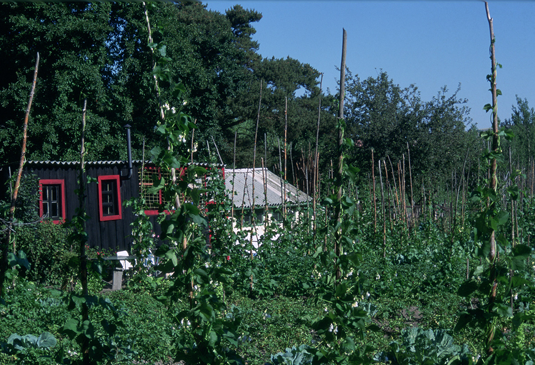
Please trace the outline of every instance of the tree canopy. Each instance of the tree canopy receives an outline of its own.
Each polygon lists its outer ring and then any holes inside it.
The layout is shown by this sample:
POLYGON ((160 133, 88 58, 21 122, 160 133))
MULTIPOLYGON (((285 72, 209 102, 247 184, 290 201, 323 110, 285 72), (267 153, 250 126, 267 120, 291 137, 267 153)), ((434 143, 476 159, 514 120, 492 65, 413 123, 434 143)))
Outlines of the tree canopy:
POLYGON ((403 88, 393 82, 383 70, 376 78, 370 77, 364 80, 348 71, 346 78, 346 108, 345 112, 349 135, 361 146, 353 149, 351 155, 357 166, 365 167, 371 165, 371 149, 374 149, 375 159, 390 159, 394 163, 410 156, 414 173, 430 173, 439 174, 449 172, 466 158, 467 149, 473 145, 475 133, 466 133, 470 126, 469 109, 464 105, 466 101, 457 97, 457 91, 449 96, 446 86, 429 102, 422 101, 417 88, 413 85, 403 88))
MULTIPOLYGON (((172 99, 168 86, 175 82, 184 83, 186 90, 184 110, 196 120, 195 140, 199 146, 194 159, 205 161, 208 157, 206 143, 212 144, 213 137, 226 164, 232 165, 234 158, 234 135, 237 135, 236 163, 238 167, 252 167, 254 138, 260 95, 261 100, 256 166, 260 166, 262 147, 267 146, 267 168, 279 166, 279 140, 283 149, 284 127, 288 120, 287 156, 293 160, 292 170, 302 168, 315 149, 317 121, 320 117, 320 171, 326 172, 337 151, 336 119, 338 104, 337 96, 320 91, 320 71, 294 58, 264 58, 258 53, 259 45, 253 38, 255 31, 254 24, 263 18, 259 12, 237 5, 222 13, 208 10, 200 1, 148 4, 146 10, 142 3, 0 3, 0 63, 3 75, 0 85, 0 159, 11 163, 19 157, 24 114, 27 104, 36 53, 41 55, 36 94, 30 117, 28 159, 74 160, 79 154, 80 127, 84 98, 88 101, 86 141, 90 144, 87 158, 95 160, 123 159, 127 156, 123 125, 132 125, 134 158, 141 158, 144 139, 148 150, 162 141, 155 140, 153 130, 159 119, 159 102, 183 103, 172 99), (153 72, 164 72, 168 75, 168 81, 160 83, 160 97, 156 93, 153 72), (155 54, 150 46, 145 10, 149 16, 155 54), (152 70, 157 57, 165 62, 164 70, 152 70)), ((381 71, 376 77, 362 79, 348 71, 346 82, 346 110, 347 134, 359 143, 349 151, 349 161, 359 166, 364 173, 369 171, 371 148, 379 159, 390 157, 393 162, 401 160, 409 147, 415 173, 444 172, 461 163, 468 149, 473 147, 474 132, 466 133, 470 123, 469 111, 458 96, 444 88, 430 101, 423 101, 415 85, 402 88, 381 71)), ((509 123, 518 124, 525 114, 526 104, 519 103, 518 115, 509 123)))

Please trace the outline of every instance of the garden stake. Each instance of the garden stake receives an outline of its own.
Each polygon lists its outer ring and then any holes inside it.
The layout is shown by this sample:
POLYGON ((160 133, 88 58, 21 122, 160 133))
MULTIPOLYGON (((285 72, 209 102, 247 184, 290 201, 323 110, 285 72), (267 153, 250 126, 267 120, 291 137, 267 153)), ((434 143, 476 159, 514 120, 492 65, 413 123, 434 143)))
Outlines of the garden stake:
MULTIPOLYGON (((257 146, 257 138, 259 123, 261 107, 262 97, 262 87, 263 83, 261 79, 260 86, 260 90, 258 110, 256 125, 255 134, 254 146, 253 157, 253 162, 252 185, 252 190, 253 200, 251 208, 251 223, 253 228, 251 231, 250 246, 251 244, 251 253, 250 251, 251 261, 254 258, 253 253, 254 248, 253 241, 253 231, 255 231, 255 171, 256 152, 257 146)), ((250 288, 252 294, 253 286, 253 275, 251 272, 251 277, 250 288)))
MULTIPOLYGON (((39 60, 39 53, 37 53, 34 75, 28 105, 25 116, 23 127, 23 137, 21 155, 17 178, 11 199, 11 204, 9 214, 9 221, 7 231, 3 236, 4 242, 1 243, 2 246, 0 256, 1 254, 0 275, 0 298, 3 298, 5 275, 8 268, 8 255, 9 245, 11 241, 11 233, 13 229, 13 224, 17 197, 20 185, 20 181, 22 176, 22 172, 25 160, 28 126, 29 116, 33 99, 37 79, 39 60)), ((13 253, 15 253, 16 249, 15 239, 13 242, 13 253)))
POLYGON ((261 158, 262 170, 263 175, 262 178, 264 190, 265 209, 264 220, 264 234, 268 233, 267 232, 268 219, 268 210, 267 189, 267 181, 265 168, 264 164, 264 160, 265 159, 261 158))
POLYGON ((235 190, 236 162, 236 145, 237 133, 237 129, 235 132, 234 141, 233 160, 233 174, 232 187, 231 206, 231 217, 233 220, 234 216, 234 198, 235 190))
MULTIPOLYGON (((287 171, 287 130, 288 126, 287 111, 287 97, 285 97, 285 129, 284 134, 285 132, 284 141, 284 202, 286 202, 286 191, 287 171)), ((284 214, 286 214, 286 210, 285 203, 283 207, 284 211, 284 214)))
POLYGON ((213 136, 212 134, 212 140, 216 149, 216 152, 219 158, 221 165, 224 165, 224 163, 219 152, 217 145, 213 136))
POLYGON ((374 164, 374 152, 372 147, 371 151, 372 165, 372 183, 373 193, 372 198, 373 196, 374 214, 374 233, 378 232, 377 231, 377 213, 376 200, 375 183, 374 164))
MULTIPOLYGON (((490 15, 487 1, 485 2, 485 6, 489 27, 491 43, 491 69, 492 75, 490 79, 491 83, 493 123, 493 128, 492 149, 495 153, 499 153, 498 119, 497 110, 497 91, 496 82, 497 74, 495 54, 495 39, 493 29, 493 20, 490 15)), ((496 256, 497 252, 495 232, 491 227, 490 242, 490 247, 489 260, 491 264, 491 269, 490 280, 492 284, 492 288, 489 297, 489 312, 493 310, 493 305, 496 299, 497 292, 496 263, 496 256)), ((490 176, 489 188, 497 192, 497 161, 494 157, 491 162, 491 167, 489 171, 490 176)), ((494 338, 494 333, 495 329, 493 324, 491 323, 488 331, 489 335, 487 341, 489 354, 493 352, 491 345, 494 338)))
POLYGON ((409 173, 410 180, 411 200, 411 226, 414 226, 415 221, 414 214, 414 197, 413 192, 412 173, 411 167, 410 152, 409 143, 407 142, 408 159, 409 173))
POLYGON ((404 211, 403 207, 404 207, 402 186, 401 175, 401 165, 399 161, 398 160, 397 166, 399 189, 399 219, 402 220, 403 220, 403 211, 404 211))
POLYGON ((392 219, 392 214, 391 209, 392 205, 391 198, 390 186, 388 178, 388 173, 387 168, 386 161, 387 160, 383 159, 383 165, 385 170, 386 184, 386 190, 388 198, 388 214, 390 226, 391 230, 393 230, 392 219))
MULTIPOLYGON (((86 112, 87 98, 84 102, 82 121, 81 141, 80 160, 79 183, 80 188, 78 193, 79 205, 80 209, 79 213, 83 219, 85 213, 85 182, 86 176, 84 159, 85 155, 84 137, 86 126, 86 112)), ((84 297, 88 297, 87 268, 87 258, 85 250, 86 239, 84 235, 80 234, 80 277, 82 285, 82 292, 84 297)), ((81 344, 83 360, 83 364, 87 365, 91 364, 91 360, 89 356, 89 339, 84 336, 81 344)), ((88 305, 85 301, 82 305, 82 322, 89 321, 88 305)), ((82 224, 83 232, 86 232, 86 220, 84 219, 82 224)))
POLYGON ((397 210, 398 214, 396 215, 399 215, 399 201, 397 193, 397 188, 396 184, 395 171, 393 168, 393 166, 389 156, 387 155, 391 169, 392 177, 394 185, 395 201, 394 214, 397 210), (396 207, 397 205, 397 209, 396 207))
MULTIPOLYGON (((191 161, 192 165, 194 161, 193 157, 194 153, 194 135, 195 129, 192 129, 191 144, 191 161)), ((194 122, 195 125, 197 123, 197 119, 195 119, 194 122)))
MULTIPOLYGON (((340 86, 339 109, 338 121, 339 125, 338 147, 339 149, 339 159, 337 175, 337 184, 338 190, 337 194, 336 217, 337 225, 341 223, 341 210, 342 188, 343 164, 343 146, 344 130, 341 124, 344 119, 344 108, 345 86, 346 51, 347 41, 347 34, 345 29, 343 29, 343 36, 342 57, 340 71, 340 86)), ((335 243, 335 253, 336 257, 340 257, 342 251, 341 244, 341 229, 339 228, 334 235, 336 236, 335 243)), ((336 286, 339 284, 341 274, 338 260, 336 260, 336 286)))
POLYGON ((318 115, 316 136, 315 157, 314 155, 315 160, 314 165, 314 180, 313 211, 314 223, 313 230, 314 237, 313 239, 315 244, 316 241, 316 209, 318 196, 317 191, 317 187, 319 180, 319 154, 318 150, 319 144, 319 134, 321 115, 322 90, 323 73, 320 73, 320 91, 318 99, 318 115))
MULTIPOLYGON (((282 174, 281 167, 282 169, 282 158, 281 151, 280 138, 278 137, 279 159, 279 168, 278 170, 279 174, 279 178, 281 189, 281 204, 283 208, 283 225, 285 225, 285 218, 286 220, 284 205, 285 204, 284 199, 283 185, 282 174)), ((304 166, 305 166, 305 162, 303 161, 304 166)))
POLYGON ((381 190, 382 202, 382 206, 383 226, 383 258, 386 258, 386 221, 385 212, 384 197, 384 193, 382 177, 381 166, 381 161, 379 158, 378 163, 380 165, 378 165, 380 177, 381 190))

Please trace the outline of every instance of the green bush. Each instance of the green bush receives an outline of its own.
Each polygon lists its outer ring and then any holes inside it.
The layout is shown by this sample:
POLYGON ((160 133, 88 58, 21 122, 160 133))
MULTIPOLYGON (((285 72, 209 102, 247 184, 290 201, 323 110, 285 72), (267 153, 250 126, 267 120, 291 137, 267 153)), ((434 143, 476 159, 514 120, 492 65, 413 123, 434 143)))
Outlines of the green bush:
POLYGON ((73 258, 77 256, 77 252, 68 245, 67 238, 68 232, 60 225, 52 224, 54 223, 46 221, 37 224, 18 227, 16 231, 16 240, 17 250, 21 250, 25 252, 32 268, 24 273, 28 280, 37 282, 45 285, 60 286, 65 287, 75 274, 74 270, 69 267, 69 261, 73 258))

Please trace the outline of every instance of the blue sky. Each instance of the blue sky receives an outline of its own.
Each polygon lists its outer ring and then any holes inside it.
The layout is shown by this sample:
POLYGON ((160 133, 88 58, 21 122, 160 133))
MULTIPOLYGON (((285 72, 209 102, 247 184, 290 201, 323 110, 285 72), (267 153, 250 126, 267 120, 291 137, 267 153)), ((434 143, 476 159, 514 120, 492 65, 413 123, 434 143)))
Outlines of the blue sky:
MULTIPOLYGON (((340 75, 335 66, 340 66, 343 28, 347 30, 347 65, 353 74, 358 74, 360 78, 376 77, 380 70, 386 71, 391 79, 403 88, 413 84, 418 87, 424 101, 431 100, 443 86, 447 86, 450 95, 461 85, 458 96, 467 99, 473 121, 480 128, 490 127, 490 113, 484 113, 483 106, 492 101, 486 76, 490 71, 489 47, 490 37, 483 1, 254 1, 204 1, 209 9, 222 12, 236 4, 261 12, 264 18, 253 25, 257 31, 254 38, 260 45, 259 53, 264 57, 285 58, 289 56, 312 66, 324 74, 324 91, 328 87, 333 94, 336 89, 336 81, 340 75)), ((494 23, 497 62, 504 66, 498 70, 497 84, 503 95, 498 98, 498 113, 501 120, 510 118, 512 105, 516 105, 516 96, 527 99, 531 107, 535 107, 535 1, 495 1, 489 0, 489 7, 494 23)))

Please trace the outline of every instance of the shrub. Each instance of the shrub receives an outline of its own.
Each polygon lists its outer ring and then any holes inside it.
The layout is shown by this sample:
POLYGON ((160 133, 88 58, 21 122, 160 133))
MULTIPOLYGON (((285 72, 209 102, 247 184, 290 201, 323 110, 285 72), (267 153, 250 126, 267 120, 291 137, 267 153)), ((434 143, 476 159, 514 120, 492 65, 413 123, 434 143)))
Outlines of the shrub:
POLYGON ((25 252, 31 264, 31 269, 25 273, 27 279, 33 281, 38 282, 45 285, 64 286, 75 274, 74 270, 69 267, 69 261, 73 258, 77 256, 76 250, 74 250, 67 244, 67 238, 68 232, 61 226, 46 221, 39 224, 18 227, 16 233, 17 249, 25 252))

